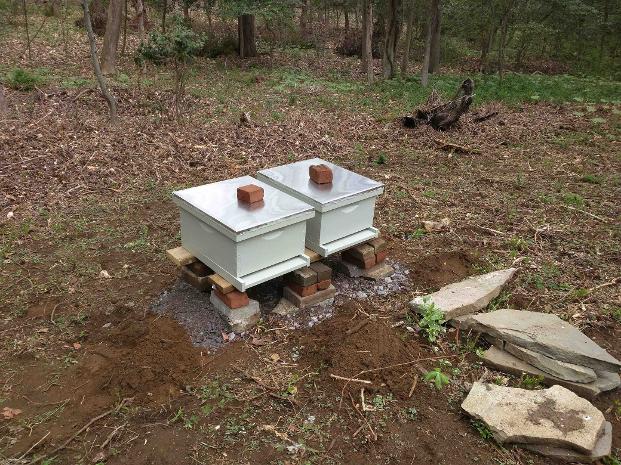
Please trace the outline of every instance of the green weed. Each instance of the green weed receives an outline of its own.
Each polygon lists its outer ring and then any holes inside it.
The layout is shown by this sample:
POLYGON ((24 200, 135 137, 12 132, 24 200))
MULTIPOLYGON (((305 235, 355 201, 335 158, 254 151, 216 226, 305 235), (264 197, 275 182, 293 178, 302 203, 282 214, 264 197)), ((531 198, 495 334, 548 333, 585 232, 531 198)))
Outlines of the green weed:
POLYGON ((540 375, 541 376, 532 376, 523 374, 519 382, 519 386, 524 389, 531 390, 535 390, 543 388, 543 383, 544 377, 540 375))
POLYGON ((415 407, 410 407, 405 409, 405 414, 408 419, 412 421, 414 421, 417 419, 418 413, 415 407))
POLYGON ((602 181, 600 177, 595 175, 589 174, 585 174, 587 175, 583 175, 580 179, 581 182, 583 182, 591 184, 601 184, 602 181))
POLYGON ((419 312, 421 315, 419 322, 419 326, 429 342, 435 342, 439 336, 441 334, 445 332, 444 326, 442 326, 445 322, 444 315, 440 309, 432 302, 430 298, 423 298, 423 302, 420 306, 419 312))
POLYGON ((488 440, 493 438, 493 434, 489 427, 485 422, 478 420, 473 420, 475 421, 471 421, 471 423, 476 430, 477 430, 479 434, 484 440, 488 440))
POLYGON ((568 205, 576 207, 583 207, 585 202, 584 203, 584 198, 578 194, 572 193, 568 193, 564 194, 562 199, 565 204, 568 205))
POLYGON ((428 382, 432 382, 436 388, 436 389, 440 390, 446 385, 450 384, 450 379, 447 375, 443 373, 441 367, 437 367, 432 370, 428 372, 424 375, 424 380, 428 382))

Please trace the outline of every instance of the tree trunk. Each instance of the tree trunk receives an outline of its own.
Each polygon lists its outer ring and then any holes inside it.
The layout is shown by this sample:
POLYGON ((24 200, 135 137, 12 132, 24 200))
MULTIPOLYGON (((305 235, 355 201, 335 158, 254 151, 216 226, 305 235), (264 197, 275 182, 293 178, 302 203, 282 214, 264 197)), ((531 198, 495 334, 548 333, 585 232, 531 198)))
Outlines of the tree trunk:
POLYGON ((4 87, 1 83, 0 86, 0 115, 6 115, 8 112, 8 106, 6 100, 5 94, 4 87))
POLYGON ((400 0, 387 0, 386 21, 386 31, 384 43, 383 63, 384 75, 385 78, 391 79, 395 77, 397 68, 395 61, 396 50, 398 43, 400 31, 400 0))
POLYGON ((409 58, 414 26, 415 8, 414 0, 410 0, 408 6, 409 8, 408 13, 406 35, 403 54, 402 58, 401 69, 401 76, 406 77, 409 64, 409 58))
POLYGON ((109 91, 104 77, 102 73, 97 55, 96 41, 92 26, 88 5, 88 0, 82 0, 82 5, 84 13, 84 23, 87 33, 90 49, 91 59, 95 75, 102 93, 108 104, 109 109, 110 121, 116 124, 117 118, 116 99, 109 91))
POLYGON ((189 6, 187 1, 183 0, 182 0, 182 4, 184 20, 186 24, 190 25, 191 24, 191 20, 189 12, 189 6))
MULTIPOLYGON (((428 85, 429 71, 430 56, 431 48, 432 24, 431 10, 428 16, 426 37, 424 58, 421 73, 421 85, 426 87, 428 85)), ((437 0, 432 0, 432 2, 435 1, 437 0)))
POLYGON ((123 40, 121 50, 121 55, 123 56, 125 55, 127 38, 127 28, 128 6, 128 0, 124 0, 124 4, 123 25, 123 40))
POLYGON ((303 0, 301 9, 300 18, 300 33, 303 38, 307 38, 309 30, 309 26, 310 0, 303 0))
POLYGON ((166 31, 166 16, 167 12, 168 4, 167 0, 163 0, 163 7, 162 18, 161 27, 162 33, 165 33, 166 31))
POLYGON ((349 12, 347 8, 345 8, 344 11, 344 26, 346 34, 348 31, 349 33, 350 25, 349 16, 349 12))
POLYGON ((106 28, 102 48, 101 65, 101 69, 104 74, 112 74, 116 72, 116 68, 117 54, 121 28, 121 21, 123 13, 124 0, 110 0, 108 8, 106 28))
POLYGON ((240 58, 257 57, 256 40, 256 35, 255 16, 251 14, 243 14, 238 17, 238 29, 239 51, 240 58))
POLYGON ((28 15, 26 3, 26 0, 22 0, 23 13, 25 24, 26 39, 27 45, 28 56, 29 60, 32 60, 32 56, 31 45, 29 29, 28 19, 28 15))
POLYGON ((430 51, 429 73, 433 73, 438 70, 440 61, 440 41, 441 33, 440 35, 441 25, 441 9, 440 0, 432 0, 432 25, 430 51))
POLYGON ((140 42, 142 43, 145 38, 145 12, 143 0, 136 0, 137 18, 137 22, 140 42))
POLYGON ((374 78, 373 66, 372 45, 373 23, 373 14, 372 10, 373 0, 363 0, 363 17, 362 21, 363 25, 362 44, 362 71, 367 77, 367 82, 372 83, 374 78))

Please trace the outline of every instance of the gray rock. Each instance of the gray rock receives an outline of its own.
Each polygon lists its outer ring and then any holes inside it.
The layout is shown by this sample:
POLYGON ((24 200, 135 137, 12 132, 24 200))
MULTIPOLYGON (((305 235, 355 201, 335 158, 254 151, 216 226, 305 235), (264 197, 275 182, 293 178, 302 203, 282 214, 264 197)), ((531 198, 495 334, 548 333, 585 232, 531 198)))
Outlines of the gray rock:
POLYGON ((504 346, 504 350, 535 367, 551 375, 564 380, 581 383, 588 383, 597 379, 597 374, 590 368, 565 362, 555 360, 544 355, 515 345, 507 342, 504 346))
POLYGON ((243 307, 235 309, 230 308, 216 296, 215 292, 211 292, 210 301, 216 309, 224 318, 230 326, 233 331, 240 333, 249 329, 257 323, 260 317, 260 306, 258 301, 250 299, 249 304, 243 307))
POLYGON ((533 444, 575 450, 585 454, 590 454, 595 451, 599 441, 605 430, 605 419, 603 414, 587 400, 580 397, 564 387, 556 385, 544 390, 526 390, 476 382, 462 404, 462 408, 474 418, 484 421, 488 426, 496 441, 502 444, 533 444))
POLYGON ((597 372, 598 378, 594 381, 590 383, 576 383, 557 378, 541 370, 494 346, 487 350, 483 356, 483 361, 486 365, 503 372, 517 376, 524 374, 541 377, 543 383, 550 386, 558 384, 567 388, 582 396, 592 399, 601 393, 607 391, 617 388, 621 385, 621 379, 618 374, 609 372, 597 372))
POLYGON ((299 309, 291 302, 287 299, 282 297, 272 312, 275 314, 286 316, 292 314, 297 313, 299 309))
POLYGON ((411 301, 410 305, 418 311, 425 300, 429 299, 432 302, 444 313, 447 320, 464 315, 474 313, 486 307, 493 299, 499 295, 502 289, 513 276, 516 271, 515 267, 472 277, 457 283, 453 283, 443 287, 437 292, 424 296, 418 297, 411 301))
POLYGON ((359 267, 346 261, 341 260, 337 262, 338 269, 344 274, 349 277, 354 278, 362 277, 368 279, 377 281, 378 280, 392 276, 395 273, 394 268, 385 262, 376 265, 366 270, 359 267))
POLYGON ((605 422, 604 432, 600 438, 594 450, 589 454, 582 454, 574 450, 541 445, 526 444, 522 446, 527 449, 542 455, 570 462, 591 463, 610 455, 612 446, 612 424, 609 422, 605 422))
POLYGON ((613 357, 605 350, 572 325, 562 320, 555 315, 537 312, 506 309, 458 318, 452 324, 464 330, 473 330, 544 355, 550 358, 591 368, 595 371, 604 371, 617 373, 621 367, 621 362, 613 357))

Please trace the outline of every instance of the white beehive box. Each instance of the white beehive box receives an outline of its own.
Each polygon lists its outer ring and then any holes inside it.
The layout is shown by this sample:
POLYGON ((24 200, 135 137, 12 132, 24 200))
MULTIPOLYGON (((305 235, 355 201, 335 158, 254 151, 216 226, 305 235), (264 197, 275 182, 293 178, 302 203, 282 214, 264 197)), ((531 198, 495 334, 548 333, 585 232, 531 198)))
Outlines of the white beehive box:
POLYGON ((383 191, 383 184, 318 158, 315 158, 260 171, 256 176, 261 180, 313 206, 316 212, 315 217, 307 221, 306 234, 306 246, 324 257, 377 237, 379 231, 372 226, 376 199, 383 191), (309 166, 318 164, 324 164, 330 167, 333 173, 333 181, 328 184, 317 184, 309 178, 309 166))
POLYGON ((277 189, 248 176, 233 179, 173 192, 173 200, 181 210, 181 235, 182 245, 197 258, 210 267, 241 291, 260 283, 308 265, 310 260, 304 254, 306 221, 314 216, 313 207, 277 189), (237 200, 237 187, 252 184, 264 188, 264 200, 250 205, 237 200))

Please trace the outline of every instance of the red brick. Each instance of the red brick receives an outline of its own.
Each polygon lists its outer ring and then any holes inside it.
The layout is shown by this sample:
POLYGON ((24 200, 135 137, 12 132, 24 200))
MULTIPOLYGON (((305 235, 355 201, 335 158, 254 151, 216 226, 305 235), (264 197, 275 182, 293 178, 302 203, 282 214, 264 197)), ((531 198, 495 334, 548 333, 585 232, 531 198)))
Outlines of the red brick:
POLYGON ((332 269, 328 266, 320 262, 310 263, 310 268, 314 270, 317 274, 317 282, 328 280, 330 280, 332 276, 332 269))
POLYGON ((387 248, 387 243, 385 239, 381 238, 378 237, 367 242, 366 244, 371 246, 373 247, 376 254, 377 254, 386 250, 387 248))
POLYGON ((302 286, 292 283, 291 282, 288 286, 290 289, 301 297, 304 297, 312 295, 316 293, 317 291, 317 283, 307 286, 302 286))
POLYGON ((264 195, 264 191, 262 187, 257 186, 253 184, 242 186, 237 188, 237 197, 239 201, 250 204, 254 203, 259 202, 263 199, 264 195))
POLYGON ((309 175, 312 181, 319 184, 325 184, 333 182, 333 173, 330 167, 324 164, 320 164, 318 165, 313 165, 309 166, 309 175))
POLYGON ((387 255, 387 251, 385 250, 376 254, 376 263, 378 263, 378 264, 382 262, 386 259, 387 255))
POLYGON ((365 244, 360 244, 344 251, 343 256, 351 257, 352 259, 360 261, 365 261, 375 256, 375 251, 373 247, 369 245, 365 244))
POLYGON ((235 309, 243 307, 249 304, 249 299, 247 293, 235 290, 224 294, 215 287, 212 292, 215 292, 216 296, 230 308, 235 309))
POLYGON ((329 288, 331 284, 331 279, 327 279, 317 283, 317 289, 319 290, 323 290, 329 288))
POLYGON ((350 255, 344 254, 343 259, 350 263, 351 263, 360 268, 364 269, 368 269, 373 267, 376 263, 376 256, 374 255, 363 260, 350 255))

